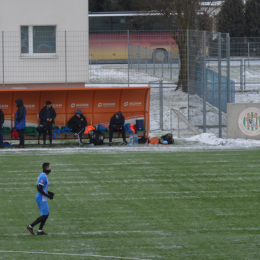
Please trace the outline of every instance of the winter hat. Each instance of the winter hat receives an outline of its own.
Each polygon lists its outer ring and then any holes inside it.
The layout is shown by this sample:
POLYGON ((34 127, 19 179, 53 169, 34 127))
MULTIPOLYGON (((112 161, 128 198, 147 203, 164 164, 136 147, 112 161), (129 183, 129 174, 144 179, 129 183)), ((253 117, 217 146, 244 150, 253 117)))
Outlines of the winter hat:
POLYGON ((15 101, 17 105, 17 107, 19 107, 23 106, 23 100, 22 99, 19 99, 15 100, 15 101))
POLYGON ((48 105, 53 104, 49 101, 46 101, 46 105, 48 105))
POLYGON ((120 118, 122 116, 122 112, 120 111, 119 111, 115 114, 118 115, 120 118))
POLYGON ((81 110, 77 110, 76 113, 77 114, 81 114, 82 113, 81 110))

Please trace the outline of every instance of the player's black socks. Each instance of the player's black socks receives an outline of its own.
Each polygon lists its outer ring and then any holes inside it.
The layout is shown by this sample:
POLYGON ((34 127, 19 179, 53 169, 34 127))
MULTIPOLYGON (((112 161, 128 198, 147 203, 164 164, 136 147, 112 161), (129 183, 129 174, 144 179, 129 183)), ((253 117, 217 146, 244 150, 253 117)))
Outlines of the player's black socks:
POLYGON ((43 218, 43 216, 41 216, 35 220, 32 224, 29 225, 32 227, 33 227, 39 223, 42 222, 43 218))
POLYGON ((39 230, 40 229, 41 231, 49 215, 44 215, 42 216, 41 216, 35 220, 32 224, 29 225, 32 227, 33 227, 39 223, 41 223, 39 230))
POLYGON ((49 215, 44 215, 41 217, 45 217, 44 218, 41 222, 39 229, 40 230, 42 230, 45 223, 49 215))

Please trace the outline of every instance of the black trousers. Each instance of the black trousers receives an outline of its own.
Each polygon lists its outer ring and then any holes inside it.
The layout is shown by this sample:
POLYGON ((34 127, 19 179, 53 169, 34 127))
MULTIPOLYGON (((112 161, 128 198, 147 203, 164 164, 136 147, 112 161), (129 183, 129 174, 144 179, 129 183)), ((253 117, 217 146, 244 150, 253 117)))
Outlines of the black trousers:
POLYGON ((122 137, 124 142, 126 141, 125 138, 125 131, 124 127, 120 127, 118 130, 118 127, 114 127, 109 125, 109 142, 112 142, 113 135, 114 131, 118 131, 122 133, 122 137))
POLYGON ((78 127, 76 127, 72 129, 73 132, 78 135, 78 141, 80 145, 82 142, 82 136, 84 132, 85 128, 86 127, 80 126, 78 127))
POLYGON ((19 135, 20 142, 19 145, 24 146, 24 129, 17 129, 17 131, 19 135))
POLYGON ((39 229, 40 230, 42 230, 44 225, 45 225, 47 219, 49 215, 43 215, 41 216, 35 220, 31 225, 30 223, 31 227, 33 227, 39 223, 41 223, 39 229))
POLYGON ((50 143, 52 143, 52 122, 48 121, 47 121, 45 125, 43 127, 43 141, 45 144, 46 140, 46 136, 48 132, 49 138, 50 143))

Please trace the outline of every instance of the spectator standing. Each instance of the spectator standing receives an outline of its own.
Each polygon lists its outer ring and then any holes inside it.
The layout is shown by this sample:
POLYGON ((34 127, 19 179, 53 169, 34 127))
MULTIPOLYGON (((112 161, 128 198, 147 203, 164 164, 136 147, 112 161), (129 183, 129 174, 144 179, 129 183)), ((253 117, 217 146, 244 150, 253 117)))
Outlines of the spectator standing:
POLYGON ((118 131, 122 133, 122 136, 124 144, 128 144, 127 143, 125 139, 125 130, 124 128, 125 120, 124 116, 123 116, 121 111, 119 111, 113 116, 112 116, 110 121, 109 128, 109 146, 112 146, 112 142, 113 134, 114 131, 118 131))
MULTIPOLYGON (((52 108, 52 103, 49 101, 47 101, 45 106, 42 108, 40 112, 39 117, 41 119, 40 124, 41 125, 43 126, 43 131, 42 129, 43 135, 43 145, 45 148, 46 144, 46 136, 48 132, 49 138, 50 146, 52 146, 52 127, 55 123, 54 120, 56 117, 56 113, 53 107, 52 108)), ((37 129, 38 131, 39 133, 39 129, 37 129)))
POLYGON ((75 115, 70 119, 68 123, 68 127, 72 130, 78 138, 79 144, 81 146, 83 145, 82 140, 82 135, 86 126, 87 126, 87 121, 85 116, 83 116, 81 110, 77 110, 75 115))
POLYGON ((17 105, 17 111, 15 115, 15 128, 17 131, 19 136, 20 142, 18 146, 18 148, 24 148, 24 131, 26 123, 25 118, 26 120, 26 109, 23 104, 23 100, 21 99, 20 99, 15 100, 15 101, 17 105))
POLYGON ((0 148, 4 148, 3 143, 3 130, 4 118, 4 114, 2 110, 1 109, 0 107, 0 148))

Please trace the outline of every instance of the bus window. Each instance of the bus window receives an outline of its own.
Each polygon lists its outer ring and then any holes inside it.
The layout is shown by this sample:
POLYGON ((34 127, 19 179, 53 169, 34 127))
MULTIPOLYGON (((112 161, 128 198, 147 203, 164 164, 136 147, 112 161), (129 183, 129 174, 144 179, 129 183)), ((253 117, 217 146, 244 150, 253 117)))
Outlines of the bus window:
MULTIPOLYGON (((101 31, 108 30, 112 31, 115 30, 170 30, 169 26, 168 25, 161 16, 155 16, 157 15, 150 16, 144 15, 146 16, 109 16, 89 17, 89 30, 92 31, 103 30, 101 31)), ((173 23, 173 28, 176 29, 179 27, 176 25, 176 21, 174 18, 173 23)))

